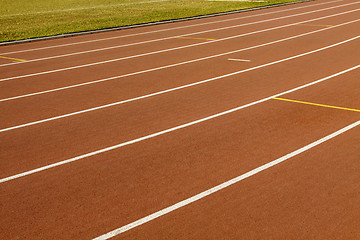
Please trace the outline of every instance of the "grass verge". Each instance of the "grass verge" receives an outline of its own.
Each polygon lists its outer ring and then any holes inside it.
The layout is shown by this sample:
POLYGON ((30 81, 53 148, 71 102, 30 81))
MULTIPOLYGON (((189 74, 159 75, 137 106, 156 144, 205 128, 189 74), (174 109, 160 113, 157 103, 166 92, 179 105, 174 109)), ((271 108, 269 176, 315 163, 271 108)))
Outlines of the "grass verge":
POLYGON ((257 7, 295 1, 296 0, 271 0, 265 1, 217 0, 91 0, 15 0, 0 0, 0 42, 17 40, 61 34, 91 30, 123 26, 173 19, 216 13, 257 7))

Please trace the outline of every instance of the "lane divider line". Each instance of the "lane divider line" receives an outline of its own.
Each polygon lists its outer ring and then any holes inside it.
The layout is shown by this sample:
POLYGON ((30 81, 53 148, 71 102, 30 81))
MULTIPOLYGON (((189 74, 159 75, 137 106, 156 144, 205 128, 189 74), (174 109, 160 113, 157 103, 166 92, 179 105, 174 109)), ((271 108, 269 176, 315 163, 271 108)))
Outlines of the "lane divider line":
MULTIPOLYGON (((236 28, 244 26, 252 25, 260 23, 269 22, 282 19, 290 18, 303 15, 324 11, 332 9, 346 6, 350 5, 359 4, 360 2, 352 2, 354 3, 349 3, 323 9, 315 10, 303 13, 293 14, 295 15, 286 16, 275 18, 247 23, 243 24, 206 30, 194 33, 184 34, 169 37, 161 38, 139 42, 102 48, 71 53, 60 55, 47 57, 36 59, 29 60, 25 63, 37 62, 40 61, 53 59, 65 57, 78 55, 82 54, 91 53, 108 50, 125 47, 133 46, 142 44, 151 43, 182 37, 190 36, 205 33, 236 28)), ((21 63, 17 62, 13 63, 4 64, 0 65, 0 67, 10 66, 21 63)), ((218 41, 227 40, 227 38, 222 38, 224 39, 220 39, 203 43, 201 44, 217 42, 218 41)), ((187 45, 180 47, 183 48, 190 47, 193 45, 187 45)), ((153 54, 158 53, 158 51, 151 53, 153 54)), ((137 56, 139 55, 134 55, 137 56)))
POLYGON ((73 43, 63 44, 37 48, 21 50, 9 52, 1 53, 3 55, 26 52, 42 50, 61 47, 77 45, 102 41, 122 38, 142 35, 161 32, 168 31, 169 31, 186 28, 199 26, 212 24, 217 23, 237 20, 255 17, 260 16, 268 15, 277 13, 290 11, 300 9, 329 4, 344 1, 342 0, 334 0, 336 1, 332 1, 315 4, 308 5, 299 7, 295 7, 290 9, 285 9, 268 13, 255 14, 255 15, 234 18, 203 23, 183 26, 172 28, 163 29, 152 31, 138 33, 118 36, 106 38, 97 39, 77 42, 73 43))
POLYGON ((16 61, 23 62, 27 61, 27 60, 15 58, 8 57, 2 56, 0 56, 0 58, 11 60, 16 61))
POLYGON ((234 61, 247 62, 251 62, 251 60, 242 59, 238 59, 228 58, 229 61, 234 61))
POLYGON ((322 138, 307 145, 288 154, 245 173, 241 175, 216 186, 200 193, 175 204, 154 213, 133 222, 100 236, 93 239, 94 240, 106 240, 144 224, 167 214, 181 208, 186 206, 208 196, 237 183, 243 180, 261 172, 275 166, 300 154, 309 150, 342 134, 360 125, 360 121, 357 121, 341 129, 322 138))
POLYGON ((232 76, 242 73, 247 72, 269 66, 287 61, 308 55, 328 49, 334 47, 350 42, 360 38, 360 34, 358 36, 324 47, 287 58, 268 63, 231 73, 212 78, 197 82, 177 87, 161 91, 122 101, 101 106, 83 110, 58 116, 36 121, 19 125, 6 128, 0 129, 0 133, 8 131, 26 127, 47 122, 64 118, 89 112, 110 107, 113 106, 123 104, 125 103, 147 98, 182 89, 202 84, 232 76))
POLYGON ((169 68, 183 65, 200 61, 214 58, 240 52, 274 44, 308 35, 324 31, 331 29, 349 24, 360 21, 360 19, 355 20, 336 25, 332 27, 326 28, 305 33, 274 41, 266 43, 245 48, 232 51, 219 54, 201 58, 191 60, 174 64, 167 65, 155 68, 144 70, 123 75, 116 76, 108 78, 96 80, 88 82, 73 85, 52 89, 16 96, 0 99, 0 102, 3 102, 22 98, 34 96, 59 91, 65 90, 73 88, 80 87, 92 84, 100 83, 108 81, 127 77, 155 71, 169 68))
POLYGON ((271 100, 276 97, 300 90, 305 88, 325 81, 349 72, 359 68, 360 64, 355 66, 347 69, 318 80, 311 82, 289 90, 264 98, 253 102, 230 109, 213 115, 190 122, 180 125, 164 130, 148 135, 125 142, 98 150, 78 156, 51 164, 31 170, 24 172, 0 179, 0 184, 16 179, 43 171, 63 165, 70 163, 113 150, 129 145, 153 138, 159 136, 172 132, 185 128, 213 119, 247 108, 251 106, 271 100))
MULTIPOLYGON (((0 82, 2 82, 16 79, 29 77, 42 75, 69 70, 72 70, 87 67, 108 63, 124 60, 140 57, 152 55, 160 53, 168 52, 181 49, 208 44, 211 43, 223 41, 237 38, 250 35, 269 31, 283 28, 293 26, 300 23, 310 22, 327 18, 337 16, 343 15, 345 14, 359 11, 360 9, 352 10, 335 14, 299 22, 280 26, 256 31, 238 35, 233 36, 211 41, 204 42, 178 47, 151 52, 125 57, 92 63, 81 65, 59 69, 52 70, 41 72, 24 75, 22 75, 11 77, 0 79, 0 82)), ((354 21, 358 21, 358 19, 354 21)))
POLYGON ((303 104, 317 106, 328 108, 344 110, 358 112, 360 112, 360 110, 358 109, 354 109, 342 107, 328 105, 322 104, 320 104, 309 102, 295 100, 283 98, 276 97, 272 99, 278 100, 290 102, 303 104))

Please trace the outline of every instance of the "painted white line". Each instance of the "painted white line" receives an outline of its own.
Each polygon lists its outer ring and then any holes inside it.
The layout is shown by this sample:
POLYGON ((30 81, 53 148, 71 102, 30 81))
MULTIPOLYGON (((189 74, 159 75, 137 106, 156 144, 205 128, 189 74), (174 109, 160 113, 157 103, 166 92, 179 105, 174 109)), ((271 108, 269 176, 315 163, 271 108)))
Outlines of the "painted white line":
POLYGON ((307 8, 315 6, 324 5, 342 1, 344 0, 337 0, 333 1, 327 2, 297 7, 296 7, 289 9, 285 9, 277 11, 266 13, 257 14, 249 16, 233 18, 230 19, 220 20, 209 22, 197 24, 182 26, 171 28, 163 29, 152 31, 144 32, 133 34, 103 38, 91 40, 77 42, 73 43, 63 44, 51 46, 37 48, 21 50, 9 52, 2 53, 0 54, 4 55, 27 52, 34 51, 49 49, 54 48, 70 46, 76 45, 96 42, 129 37, 149 34, 167 31, 170 31, 180 29, 193 27, 206 25, 224 22, 237 20, 267 15, 283 12, 291 11, 299 9, 307 8))
MULTIPOLYGON (((269 22, 288 18, 319 12, 341 7, 355 4, 359 4, 360 2, 356 2, 354 3, 350 3, 336 6, 323 9, 317 10, 286 16, 270 19, 253 22, 225 27, 211 29, 193 33, 185 34, 178 35, 169 37, 161 38, 150 40, 145 41, 126 44, 102 48, 71 53, 66 54, 47 57, 27 60, 26 62, 16 62, 8 63, 0 65, 0 67, 10 66, 13 65, 29 63, 59 58, 73 56, 90 53, 114 49, 126 47, 137 45, 162 41, 189 36, 205 33, 213 32, 217 31, 230 29, 244 26, 253 25, 260 23, 269 22)), ((216 40, 212 40, 211 42, 216 42, 216 40)), ((133 57, 127 57, 128 59, 133 57)), ((138 55, 133 56, 137 57, 138 55)))
POLYGON ((126 225, 105 234, 98 237, 94 238, 94 240, 106 240, 125 232, 129 230, 144 224, 169 213, 192 203, 199 200, 228 187, 245 179, 254 175, 277 165, 291 158, 309 150, 354 128, 360 125, 360 120, 343 128, 320 139, 307 145, 288 154, 252 170, 230 180, 216 186, 200 193, 159 211, 126 225))
POLYGON ((41 72, 24 75, 17 76, 0 79, 0 82, 29 77, 42 75, 47 74, 64 71, 82 68, 92 66, 108 63, 140 57, 152 55, 160 53, 168 52, 181 49, 213 43, 241 37, 250 35, 269 31, 279 29, 296 25, 303 23, 319 20, 354 12, 359 11, 360 9, 356 9, 354 10, 348 11, 335 14, 317 18, 303 21, 285 25, 256 31, 243 34, 237 35, 216 40, 212 41, 203 42, 179 47, 151 52, 125 57, 114 59, 98 62, 87 64, 70 67, 59 69, 52 70, 41 72))
POLYGON ((290 93, 319 83, 357 69, 360 67, 359 65, 353 67, 329 76, 313 82, 282 92, 262 99, 251 103, 247 104, 225 111, 194 121, 174 127, 158 132, 145 136, 122 143, 105 148, 75 157, 48 165, 28 171, 24 172, 4 178, 0 179, 0 184, 6 182, 19 178, 43 171, 49 169, 59 166, 77 161, 86 158, 93 156, 116 149, 152 138, 197 124, 229 114, 251 106, 268 101, 276 97, 290 93))
POLYGON ((251 60, 242 59, 238 59, 228 58, 229 61, 234 61, 247 62, 251 62, 251 60))
POLYGON ((242 73, 247 72, 269 66, 287 61, 325 50, 334 47, 353 41, 360 38, 360 35, 344 41, 321 48, 301 54, 290 57, 276 61, 246 69, 231 73, 212 78, 197 82, 177 87, 157 92, 142 96, 113 103, 101 106, 83 110, 71 113, 49 118, 28 123, 6 128, 0 129, 0 133, 8 131, 26 127, 43 123, 64 118, 85 113, 118 105, 138 100, 147 98, 182 89, 206 83, 217 80, 236 75, 242 73))
POLYGON ((22 95, 1 99, 0 98, 0 102, 2 102, 19 99, 27 97, 35 96, 50 93, 69 89, 84 86, 108 81, 127 77, 141 74, 154 71, 170 68, 200 61, 214 58, 227 55, 257 48, 274 44, 297 38, 308 35, 324 31, 334 28, 350 24, 356 22, 360 21, 359 19, 329 27, 301 34, 286 38, 254 46, 237 50, 232 51, 219 54, 210 56, 173 64, 155 68, 144 70, 123 75, 116 76, 108 78, 82 83, 53 89, 37 92, 22 95))

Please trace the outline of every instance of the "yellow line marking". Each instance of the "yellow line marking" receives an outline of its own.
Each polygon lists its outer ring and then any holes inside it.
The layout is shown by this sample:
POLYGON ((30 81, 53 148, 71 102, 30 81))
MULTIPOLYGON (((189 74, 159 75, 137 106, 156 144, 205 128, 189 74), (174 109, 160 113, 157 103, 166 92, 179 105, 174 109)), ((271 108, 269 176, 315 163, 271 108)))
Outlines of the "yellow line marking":
POLYGON ((14 58, 8 57, 0 56, 0 58, 7 59, 15 61, 18 61, 23 62, 28 60, 14 58))
POLYGON ((309 24, 295 24, 298 25, 307 26, 322 27, 331 27, 334 25, 323 25, 309 24))
POLYGON ((360 110, 356 109, 352 109, 348 108, 340 107, 327 105, 314 103, 301 101, 294 100, 282 98, 280 98, 274 97, 276 98, 272 98, 278 100, 291 102, 300 103, 304 104, 317 106, 330 108, 344 110, 351 111, 360 112, 360 110))
POLYGON ((215 39, 202 38, 198 38, 186 37, 177 37, 175 38, 189 39, 201 40, 212 41, 217 40, 215 39))

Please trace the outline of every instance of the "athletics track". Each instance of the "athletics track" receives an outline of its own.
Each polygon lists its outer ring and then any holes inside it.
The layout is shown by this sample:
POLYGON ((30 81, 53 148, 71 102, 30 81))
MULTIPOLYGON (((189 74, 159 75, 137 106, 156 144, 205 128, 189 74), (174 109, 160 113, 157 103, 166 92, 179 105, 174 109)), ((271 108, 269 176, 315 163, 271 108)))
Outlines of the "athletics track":
POLYGON ((304 3, 188 21, 0 47, 0 212, 0 239, 154 239, 360 239, 360 20, 360 1, 334 0, 318 0, 304 3))

